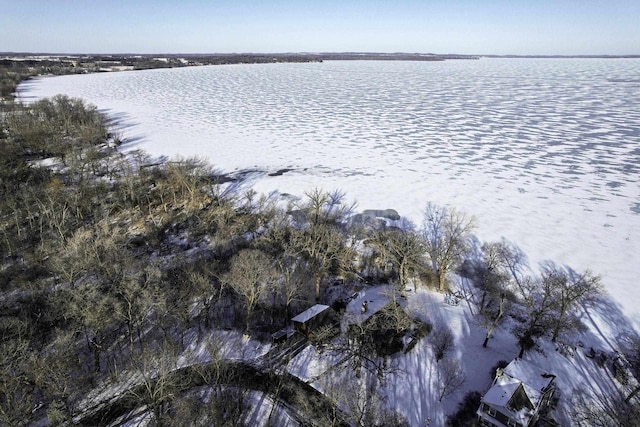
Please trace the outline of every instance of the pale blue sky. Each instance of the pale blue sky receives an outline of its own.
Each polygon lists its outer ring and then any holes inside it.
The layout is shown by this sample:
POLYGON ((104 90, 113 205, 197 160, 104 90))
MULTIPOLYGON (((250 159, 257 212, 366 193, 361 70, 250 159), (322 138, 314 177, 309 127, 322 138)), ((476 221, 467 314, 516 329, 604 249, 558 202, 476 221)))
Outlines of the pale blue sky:
POLYGON ((271 1, 229 0, 215 1, 193 0, 0 0, 0 51, 76 53, 177 53, 362 51, 482 54, 640 54, 640 0, 511 0, 475 1, 415 0, 323 1, 283 0, 271 1))

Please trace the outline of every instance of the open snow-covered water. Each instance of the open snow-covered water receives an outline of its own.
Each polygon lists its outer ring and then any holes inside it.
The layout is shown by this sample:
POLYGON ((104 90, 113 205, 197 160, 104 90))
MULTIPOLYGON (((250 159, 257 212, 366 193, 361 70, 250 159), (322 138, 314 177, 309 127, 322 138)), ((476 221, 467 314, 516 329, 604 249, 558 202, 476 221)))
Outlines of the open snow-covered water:
POLYGON ((322 63, 215 66, 43 78, 20 87, 25 101, 61 93, 83 98, 113 114, 125 116, 131 126, 123 132, 153 156, 204 156, 221 171, 256 170, 252 183, 256 190, 266 193, 275 191, 297 195, 316 187, 341 190, 362 209, 394 208, 419 225, 426 202, 456 207, 478 217, 478 238, 487 241, 504 237, 522 248, 534 269, 545 259, 581 271, 588 268, 603 276, 605 286, 636 327, 640 327, 640 99, 640 59, 482 59, 478 61, 411 62, 330 61, 322 63), (283 169, 292 170, 278 176, 267 175, 283 169))

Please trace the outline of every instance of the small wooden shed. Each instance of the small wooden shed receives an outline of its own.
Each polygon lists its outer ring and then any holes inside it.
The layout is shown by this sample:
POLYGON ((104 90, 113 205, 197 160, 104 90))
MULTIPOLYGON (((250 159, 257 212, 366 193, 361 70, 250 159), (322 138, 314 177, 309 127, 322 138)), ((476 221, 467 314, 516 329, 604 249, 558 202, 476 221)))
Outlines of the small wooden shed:
POLYGON ((335 323, 335 313, 330 306, 319 304, 313 306, 292 318, 294 329, 298 332, 305 335, 309 339, 311 340, 314 331, 323 326, 335 323))

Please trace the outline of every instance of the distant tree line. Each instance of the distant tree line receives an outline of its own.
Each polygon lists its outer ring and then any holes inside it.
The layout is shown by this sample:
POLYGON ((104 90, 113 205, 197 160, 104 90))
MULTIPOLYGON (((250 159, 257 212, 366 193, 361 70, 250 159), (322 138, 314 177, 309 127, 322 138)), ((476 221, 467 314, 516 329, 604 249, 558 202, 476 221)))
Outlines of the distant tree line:
POLYGON ((319 62, 330 60, 369 60, 440 61, 456 59, 480 59, 476 56, 394 53, 389 54, 373 53, 329 53, 307 54, 285 53, 258 54, 244 53, 218 54, 192 54, 124 55, 120 54, 106 55, 66 55, 17 53, 8 55, 6 59, 0 59, 0 99, 12 100, 18 85, 23 81, 36 76, 48 74, 57 75, 92 73, 101 72, 113 67, 123 66, 138 70, 192 66, 235 64, 296 63, 319 62))
POLYGON ((299 54, 219 54, 207 55, 203 54, 171 55, 43 55, 37 59, 28 54, 12 54, 10 58, 0 59, 0 100, 13 100, 17 87, 21 82, 40 75, 63 75, 72 74, 95 73, 108 70, 112 67, 130 67, 135 70, 210 65, 282 63, 322 62, 322 57, 299 54))

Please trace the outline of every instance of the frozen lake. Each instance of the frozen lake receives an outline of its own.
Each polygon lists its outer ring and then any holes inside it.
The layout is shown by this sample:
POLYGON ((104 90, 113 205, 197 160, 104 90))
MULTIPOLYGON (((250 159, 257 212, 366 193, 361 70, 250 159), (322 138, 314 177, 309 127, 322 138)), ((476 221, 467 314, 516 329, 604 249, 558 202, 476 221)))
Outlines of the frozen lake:
POLYGON ((123 136, 137 140, 136 146, 155 156, 202 156, 223 171, 256 170, 251 183, 257 191, 300 195, 311 188, 340 189, 362 209, 394 208, 419 225, 426 202, 456 207, 478 217, 478 238, 487 241, 504 237, 522 248, 534 269, 545 259, 581 271, 588 268, 603 277, 606 288, 638 329, 640 321, 640 60, 564 59, 482 59, 478 61, 408 62, 329 61, 324 63, 215 66, 43 78, 21 86, 23 99, 29 100, 62 93, 82 98, 113 114, 123 115, 130 125, 123 136), (267 176, 281 169, 292 169, 280 176, 267 176))

